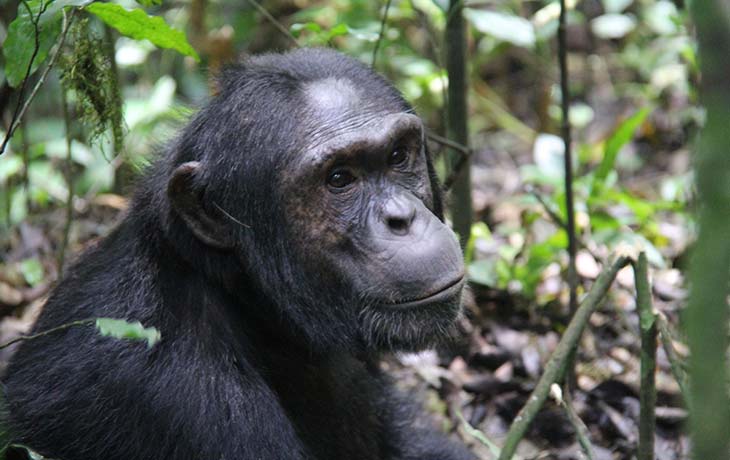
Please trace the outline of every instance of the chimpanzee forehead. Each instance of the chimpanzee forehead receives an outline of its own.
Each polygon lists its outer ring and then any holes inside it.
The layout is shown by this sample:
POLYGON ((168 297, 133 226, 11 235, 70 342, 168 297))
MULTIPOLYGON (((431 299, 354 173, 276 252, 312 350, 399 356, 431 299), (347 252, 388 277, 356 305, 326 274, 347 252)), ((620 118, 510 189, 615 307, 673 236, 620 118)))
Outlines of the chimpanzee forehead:
POLYGON ((365 88, 359 86, 351 80, 345 77, 329 77, 308 82, 303 87, 305 106, 305 115, 301 121, 300 128, 300 135, 304 145, 309 149, 351 132, 364 130, 366 126, 371 125, 370 130, 384 118, 397 114, 403 114, 403 107, 395 104, 383 94, 366 94, 365 88))
POLYGON ((331 77, 317 80, 305 84, 304 90, 308 104, 313 111, 327 111, 325 112, 350 110, 358 105, 362 99, 358 90, 349 79, 331 77))

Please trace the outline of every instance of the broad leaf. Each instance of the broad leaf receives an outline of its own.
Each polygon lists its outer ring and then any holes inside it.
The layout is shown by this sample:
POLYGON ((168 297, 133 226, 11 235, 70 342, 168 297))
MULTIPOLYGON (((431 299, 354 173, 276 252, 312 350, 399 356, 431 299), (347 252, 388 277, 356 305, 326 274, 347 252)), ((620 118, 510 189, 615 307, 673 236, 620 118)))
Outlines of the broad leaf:
POLYGON ((504 13, 466 8, 464 12, 465 17, 469 20, 476 29, 499 40, 518 46, 529 48, 533 47, 536 41, 536 36, 534 27, 530 21, 519 16, 504 13))
POLYGON ((43 281, 44 275, 44 270, 40 261, 36 258, 31 258, 21 261, 19 268, 24 280, 31 286, 35 287, 43 281))
POLYGON ((41 3, 37 1, 28 1, 29 10, 22 1, 18 7, 18 14, 8 27, 7 36, 3 46, 3 53, 5 57, 5 74, 8 84, 12 87, 18 87, 27 75, 34 73, 45 60, 61 29, 61 21, 60 14, 50 15, 46 12, 41 14, 41 3), (27 71, 32 58, 31 72, 27 71), (37 21, 38 27, 33 23, 37 21))
POLYGON ((199 61, 199 56, 186 39, 184 32, 171 28, 162 18, 148 15, 141 9, 128 10, 119 5, 111 3, 93 3, 85 8, 85 9, 99 18, 108 25, 116 29, 122 34, 137 40, 147 40, 159 47, 173 49, 184 55, 190 56, 199 61))
POLYGON ((30 0, 19 4, 17 16, 11 23, 8 28, 6 40, 3 44, 3 53, 5 57, 6 65, 4 71, 8 84, 13 87, 20 86, 25 76, 34 73, 45 60, 50 50, 56 41, 61 29, 61 9, 70 6, 83 6, 92 0, 55 0, 30 0), (36 27, 34 23, 38 25, 37 42, 38 48, 29 73, 28 67, 36 47, 36 27))
POLYGON ((591 30, 596 37, 604 39, 620 39, 624 37, 634 30, 636 26, 636 20, 630 15, 622 14, 609 13, 597 17, 591 21, 591 30))
POLYGON ((648 108, 643 108, 621 123, 613 134, 606 142, 604 148, 604 154, 601 163, 595 173, 595 179, 598 183, 602 183, 605 179, 610 171, 614 168, 616 157, 621 148, 631 140, 637 128, 643 123, 650 111, 648 108))
POLYGON ((121 339, 146 340, 148 347, 151 347, 161 339, 161 333, 155 328, 144 328, 139 321, 132 322, 128 322, 124 320, 109 318, 97 318, 95 324, 97 329, 102 336, 108 336, 121 339))

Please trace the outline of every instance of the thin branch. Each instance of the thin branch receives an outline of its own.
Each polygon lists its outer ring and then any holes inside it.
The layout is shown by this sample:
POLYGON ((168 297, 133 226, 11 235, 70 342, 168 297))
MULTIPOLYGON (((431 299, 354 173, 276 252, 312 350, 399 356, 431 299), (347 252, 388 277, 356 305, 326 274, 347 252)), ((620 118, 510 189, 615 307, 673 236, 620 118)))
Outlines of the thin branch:
POLYGON ((557 401, 565 410, 569 420, 575 431, 579 443, 587 459, 588 460, 593 460, 595 456, 593 446, 591 442, 588 428, 576 412, 572 404, 572 399, 571 395, 567 390, 567 386, 562 392, 557 384, 553 384, 552 389, 556 391, 550 393, 558 393, 553 395, 557 401))
POLYGON ((382 18, 380 28, 379 35, 374 47, 372 57, 371 67, 375 68, 379 47, 384 35, 385 29, 392 0, 386 0, 385 7, 382 18))
POLYGON ((298 41, 284 25, 279 21, 267 10, 262 6, 255 0, 245 0, 253 7, 262 15, 280 32, 292 42, 294 46, 299 47, 300 45, 298 41))
POLYGON ((445 191, 449 191, 455 182, 459 177, 462 170, 468 165, 469 155, 462 155, 457 162, 453 167, 451 172, 448 177, 444 180, 443 189, 445 191))
POLYGON ((437 134, 430 131, 426 133, 428 139, 439 144, 444 146, 449 147, 461 153, 466 156, 471 156, 472 150, 465 146, 459 143, 437 134))
MULTIPOLYGON (((30 94, 22 103, 22 108, 18 111, 16 106, 16 113, 14 114, 7 132, 0 149, 0 156, 3 153, 15 130, 22 120, 31 103, 44 83, 47 76, 59 56, 64 44, 69 28, 78 9, 73 8, 65 22, 58 42, 43 71, 30 94)), ((22 94, 19 94, 18 106, 19 108, 22 100, 22 94)))
POLYGON ((683 360, 678 356, 673 344, 673 336, 669 328, 668 322, 666 318, 662 313, 658 313, 656 318, 661 340, 662 346, 670 364, 670 369, 679 387, 686 406, 688 407, 690 402, 690 395, 688 385, 688 378, 683 360))
POLYGON ((552 207, 545 200, 537 190, 533 186, 529 184, 525 186, 525 191, 533 196, 540 204, 553 222, 561 228, 567 231, 567 225, 563 220, 552 207))
POLYGON ((32 340, 74 327, 94 324, 96 320, 95 318, 87 318, 89 319, 79 320, 67 323, 61 325, 32 335, 20 336, 15 338, 0 345, 0 349, 4 349, 15 343, 22 341, 32 340))
POLYGON ((465 146, 459 143, 439 135, 429 131, 426 134, 428 139, 459 152, 461 155, 457 162, 453 165, 452 170, 447 178, 445 179, 442 187, 444 191, 448 191, 459 176, 462 170, 468 163, 469 158, 472 154, 472 150, 465 146))
POLYGON ((560 72, 561 100, 562 117, 561 128, 564 145, 565 192, 566 208, 566 230, 568 238, 568 250, 569 258, 568 271, 569 299, 570 311, 574 312, 577 307, 577 288, 578 282, 576 266, 576 235, 574 209, 573 184, 572 157, 571 143, 569 79, 567 61, 566 19, 567 13, 565 0, 560 0, 560 11, 558 33, 558 48, 560 72))
POLYGON ((508 460, 512 458, 517 446, 549 394, 551 385, 557 381, 564 369, 581 336, 590 316, 595 310, 603 299, 608 291, 619 270, 628 264, 630 260, 627 256, 620 255, 607 265, 596 280, 591 289, 573 316, 559 343, 550 358, 540 379, 525 405, 516 416, 507 434, 504 446, 498 460, 508 460))
POLYGON ((648 276, 648 264, 646 254, 642 251, 633 265, 636 290, 636 301, 640 319, 641 344, 640 361, 640 400, 638 460, 654 460, 654 437, 656 421, 655 411, 656 401, 656 383, 655 379, 656 367, 657 329, 656 316, 653 310, 651 295, 651 289, 648 276))

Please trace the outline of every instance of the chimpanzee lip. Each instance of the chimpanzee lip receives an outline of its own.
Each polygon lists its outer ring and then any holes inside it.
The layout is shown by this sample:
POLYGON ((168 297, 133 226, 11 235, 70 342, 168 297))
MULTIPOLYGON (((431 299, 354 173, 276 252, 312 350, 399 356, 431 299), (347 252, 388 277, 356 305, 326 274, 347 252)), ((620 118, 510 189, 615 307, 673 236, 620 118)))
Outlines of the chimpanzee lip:
POLYGON ((391 307, 406 308, 418 307, 449 299, 456 295, 462 288, 465 277, 465 273, 461 273, 459 276, 434 292, 431 292, 421 297, 410 299, 405 299, 387 304, 391 307))

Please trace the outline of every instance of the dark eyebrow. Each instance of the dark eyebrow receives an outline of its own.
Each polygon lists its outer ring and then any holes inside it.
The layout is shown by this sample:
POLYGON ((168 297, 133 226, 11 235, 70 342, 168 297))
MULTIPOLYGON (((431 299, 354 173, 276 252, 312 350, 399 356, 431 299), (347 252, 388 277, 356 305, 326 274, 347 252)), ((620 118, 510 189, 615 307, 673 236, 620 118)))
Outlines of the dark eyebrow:
POLYGON ((320 168, 333 162, 334 157, 344 160, 348 158, 354 158, 374 152, 378 152, 404 144, 411 145, 422 145, 424 141, 424 129, 419 125, 412 124, 397 126, 381 138, 374 138, 365 134, 353 137, 340 143, 324 149, 313 162, 314 168, 320 168))

